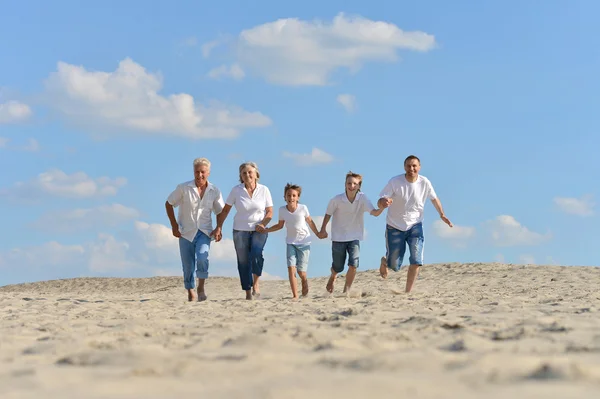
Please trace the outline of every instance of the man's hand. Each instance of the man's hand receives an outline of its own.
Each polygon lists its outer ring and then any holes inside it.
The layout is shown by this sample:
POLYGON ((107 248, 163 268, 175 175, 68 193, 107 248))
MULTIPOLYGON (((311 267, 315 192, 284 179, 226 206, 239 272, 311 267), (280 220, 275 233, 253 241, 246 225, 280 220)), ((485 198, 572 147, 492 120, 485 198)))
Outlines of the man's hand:
POLYGON ((328 237, 328 233, 325 231, 320 231, 317 235, 318 238, 320 239, 324 239, 328 237))
POLYGON ((444 215, 446 214, 441 214, 440 217, 449 227, 453 227, 453 225, 449 219, 444 215))
POLYGON ((215 241, 215 242, 219 242, 222 238, 222 231, 220 227, 216 227, 210 234, 211 237, 214 237, 215 241))
POLYGON ((179 238, 181 237, 181 233, 180 233, 178 225, 174 225, 173 227, 172 225, 172 233, 174 237, 179 238))
POLYGON ((383 197, 379 199, 378 204, 380 208, 388 208, 393 202, 393 198, 383 197))

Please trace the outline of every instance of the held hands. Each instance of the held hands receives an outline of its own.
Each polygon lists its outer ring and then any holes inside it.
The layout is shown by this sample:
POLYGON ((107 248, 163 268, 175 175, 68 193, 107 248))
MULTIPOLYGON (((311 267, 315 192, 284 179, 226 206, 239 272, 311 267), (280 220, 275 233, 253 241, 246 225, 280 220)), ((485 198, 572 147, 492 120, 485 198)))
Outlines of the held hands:
POLYGON ((441 214, 440 217, 448 226, 452 228, 453 226, 453 225, 449 219, 444 215, 446 214, 441 214))
POLYGON ((260 233, 269 233, 263 224, 257 224, 255 227, 255 231, 259 232, 260 233))
POLYGON ((380 207, 386 209, 384 208, 388 208, 393 202, 393 200, 392 198, 384 197, 379 200, 380 204, 380 207))
POLYGON ((328 235, 326 231, 321 231, 316 234, 319 239, 324 239, 328 237, 328 235))
POLYGON ((215 242, 219 242, 222 238, 222 231, 220 227, 216 227, 210 234, 211 237, 214 237, 215 241, 215 242))

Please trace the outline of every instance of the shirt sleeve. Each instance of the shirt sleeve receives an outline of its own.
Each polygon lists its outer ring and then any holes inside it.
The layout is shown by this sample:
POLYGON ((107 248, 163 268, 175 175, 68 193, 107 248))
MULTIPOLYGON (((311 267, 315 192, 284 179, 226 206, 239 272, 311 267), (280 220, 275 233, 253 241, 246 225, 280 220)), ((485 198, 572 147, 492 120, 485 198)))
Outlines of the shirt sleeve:
POLYGON ((332 216, 335 211, 337 207, 337 202, 335 197, 329 201, 326 211, 326 214, 332 216))
POLYGON ((237 196, 237 192, 236 187, 233 187, 228 196, 225 202, 227 205, 232 206, 235 204, 237 196))
POLYGON ((433 187, 433 186, 429 180, 427 180, 428 199, 432 200, 437 198, 437 195, 433 187))
POLYGON ((219 189, 215 188, 217 192, 216 198, 214 199, 213 204, 213 211, 216 215, 220 214, 223 209, 225 204, 223 198, 222 194, 219 189))
POLYGON ((273 202, 271 194, 269 189, 265 185, 265 207, 273 207, 273 202))
POLYGON ((363 200, 363 211, 366 212, 370 212, 376 209, 371 201, 367 196, 363 194, 362 198, 363 200))
POLYGON ((392 183, 392 179, 390 179, 387 184, 381 191, 379 197, 382 198, 382 197, 389 198, 393 196, 394 192, 393 184, 392 183))
POLYGON ((167 200, 171 206, 176 207, 180 205, 182 201, 183 197, 183 189, 182 185, 178 185, 174 191, 168 196, 167 200))
POLYGON ((283 211, 285 207, 283 206, 278 209, 278 220, 281 221, 285 221, 284 216, 284 215, 283 211))
POLYGON ((305 217, 309 217, 310 215, 308 208, 306 205, 303 205, 305 213, 305 217))

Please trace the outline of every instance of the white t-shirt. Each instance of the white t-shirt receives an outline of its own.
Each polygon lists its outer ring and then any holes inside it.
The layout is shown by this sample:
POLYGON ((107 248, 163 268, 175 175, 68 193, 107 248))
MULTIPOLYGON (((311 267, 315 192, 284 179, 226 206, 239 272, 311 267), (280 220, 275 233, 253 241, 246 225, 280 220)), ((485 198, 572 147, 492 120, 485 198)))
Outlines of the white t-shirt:
POLYGON ((240 231, 255 231, 255 226, 263 220, 266 212, 265 209, 273 206, 271 194, 267 187, 258 183, 251 198, 243 183, 233 187, 225 202, 236 209, 236 213, 234 219, 233 229, 240 231))
POLYGON ((208 182, 203 196, 201 199, 194 180, 192 180, 178 185, 174 191, 169 196, 167 200, 173 207, 179 207, 178 212, 178 223, 181 236, 191 242, 192 242, 198 230, 202 231, 204 234, 209 235, 213 230, 211 210, 216 216, 223 210, 224 204, 221 192, 217 187, 208 182))
POLYGON ((407 181, 405 174, 392 177, 381 192, 379 196, 393 199, 393 203, 388 207, 386 222, 391 226, 402 231, 406 231, 416 224, 423 221, 424 217, 424 207, 427 199, 435 199, 437 196, 430 181, 426 177, 419 175, 414 183, 407 181))
POLYGON ((300 245, 308 245, 311 241, 311 236, 310 229, 306 221, 306 217, 310 216, 308 209, 304 204, 298 204, 297 208, 293 213, 288 210, 286 206, 279 207, 279 220, 283 220, 287 229, 286 242, 287 244, 300 245))
POLYGON ((364 213, 372 211, 376 209, 366 195, 362 192, 358 192, 354 200, 351 204, 345 192, 332 198, 327 207, 326 213, 332 217, 331 237, 332 241, 344 242, 358 240, 363 240, 364 236, 364 213))

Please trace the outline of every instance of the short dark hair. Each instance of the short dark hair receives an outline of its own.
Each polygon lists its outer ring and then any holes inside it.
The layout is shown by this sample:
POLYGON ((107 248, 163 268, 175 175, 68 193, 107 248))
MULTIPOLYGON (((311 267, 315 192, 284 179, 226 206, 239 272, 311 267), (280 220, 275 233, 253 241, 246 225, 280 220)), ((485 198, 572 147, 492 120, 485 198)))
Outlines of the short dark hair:
POLYGON ((289 183, 287 183, 284 189, 284 199, 287 194, 288 190, 294 190, 298 192, 298 195, 300 198, 302 190, 301 186, 295 184, 289 183))
POLYGON ((405 159, 404 164, 405 166, 409 161, 413 160, 413 159, 418 161, 420 165, 420 160, 417 156, 413 155, 410 155, 405 159))

